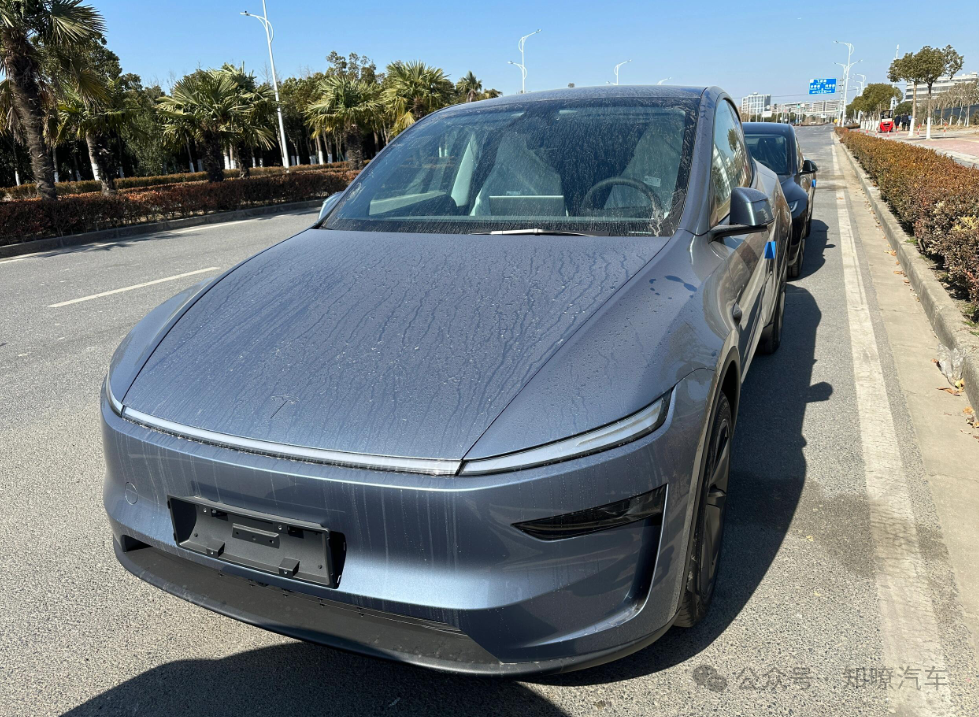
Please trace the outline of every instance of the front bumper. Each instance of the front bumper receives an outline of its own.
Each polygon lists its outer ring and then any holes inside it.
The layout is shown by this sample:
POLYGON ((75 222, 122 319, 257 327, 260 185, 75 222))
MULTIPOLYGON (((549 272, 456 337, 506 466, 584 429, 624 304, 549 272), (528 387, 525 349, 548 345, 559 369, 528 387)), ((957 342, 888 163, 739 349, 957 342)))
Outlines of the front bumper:
POLYGON ((120 563, 139 577, 193 603, 270 630, 348 650, 457 672, 517 674, 566 670, 604 662, 643 647, 668 629, 676 611, 687 547, 691 491, 698 467, 713 373, 699 369, 678 384, 666 424, 648 437, 602 453, 535 469, 475 477, 435 477, 314 464, 240 452, 171 436, 119 418, 103 399, 102 418, 107 470, 104 498, 120 563), (196 499, 320 525, 344 536, 346 547, 338 588, 330 588, 215 559, 177 546, 167 503, 168 496, 196 499), (644 522, 564 540, 542 541, 514 528, 513 523, 577 511, 637 495, 667 485, 666 507, 661 526, 644 522))

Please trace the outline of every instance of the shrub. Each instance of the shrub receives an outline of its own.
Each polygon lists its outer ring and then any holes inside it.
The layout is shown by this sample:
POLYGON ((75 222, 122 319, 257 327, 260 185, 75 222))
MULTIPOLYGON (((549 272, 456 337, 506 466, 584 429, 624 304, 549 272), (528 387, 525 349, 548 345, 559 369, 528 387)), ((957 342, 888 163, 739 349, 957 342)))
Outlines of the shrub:
MULTIPOLYGON (((117 190, 123 191, 131 189, 206 181, 207 177, 206 172, 195 172, 143 177, 130 177, 117 179, 115 183, 117 190)), ((56 187, 59 196, 65 196, 101 192, 101 183, 95 179, 69 182, 59 182, 56 187)), ((38 197, 34 183, 25 183, 18 186, 0 188, 0 199, 12 200, 34 198, 38 197)), ((343 172, 349 170, 349 162, 338 162, 326 165, 298 165, 289 169, 289 173, 316 171, 324 171, 343 172)), ((280 165, 269 167, 255 167, 250 170, 252 177, 273 176, 287 172, 280 165)), ((225 179, 237 179, 239 170, 224 170, 225 179)))
POLYGON ((979 304, 979 169, 962 166, 937 152, 898 141, 880 139, 860 133, 841 130, 840 137, 878 186, 883 199, 888 202, 905 229, 913 235, 921 251, 939 260, 948 274, 949 281, 966 293, 972 303, 979 304))
POLYGON ((343 190, 357 174, 351 171, 321 170, 271 173, 267 176, 216 183, 196 182, 133 190, 106 197, 99 194, 87 194, 65 197, 55 203, 34 199, 0 202, 0 245, 19 243, 37 238, 66 235, 143 223, 163 219, 175 219, 217 212, 319 198, 343 190))

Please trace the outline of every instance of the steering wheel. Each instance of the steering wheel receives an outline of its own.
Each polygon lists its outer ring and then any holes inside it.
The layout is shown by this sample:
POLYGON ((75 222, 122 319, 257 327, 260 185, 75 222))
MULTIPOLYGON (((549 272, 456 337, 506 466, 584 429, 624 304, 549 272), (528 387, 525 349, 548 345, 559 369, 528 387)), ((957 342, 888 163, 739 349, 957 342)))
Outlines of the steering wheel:
POLYGON ((665 214, 660 198, 652 190, 649 186, 640 181, 624 177, 612 177, 599 181, 586 192, 581 201, 581 207, 588 208, 596 193, 605 188, 616 185, 621 185, 628 186, 640 192, 648 198, 654 210, 661 214, 665 214))

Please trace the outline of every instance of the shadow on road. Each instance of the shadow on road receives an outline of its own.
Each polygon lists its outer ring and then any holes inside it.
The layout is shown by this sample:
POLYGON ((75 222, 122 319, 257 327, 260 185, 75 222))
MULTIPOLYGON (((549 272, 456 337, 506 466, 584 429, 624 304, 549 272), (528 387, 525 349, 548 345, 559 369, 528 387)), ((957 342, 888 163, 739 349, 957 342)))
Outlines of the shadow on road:
MULTIPOLYGON (((801 430, 808 404, 828 400, 834 389, 826 382, 810 385, 815 359, 816 332, 823 315, 811 293, 792 281, 787 287, 785 320, 781 348, 773 355, 755 357, 742 393, 733 445, 732 471, 719 582, 710 612, 700 624, 690 629, 675 628, 651 646, 625 659, 585 671, 541 678, 542 683, 572 685, 595 684, 630 679, 675 666, 696 656, 723 633, 744 607, 764 577, 779 550, 797 508, 808 468, 802 451, 806 442, 801 430)), ((816 271, 824 264, 823 253, 826 246, 827 226, 814 218, 806 249, 804 276, 816 271)))
POLYGON ((305 643, 291 643, 248 651, 217 660, 185 660, 168 663, 147 671, 111 689, 64 714, 70 717, 93 715, 139 715, 143 717, 174 717, 180 715, 247 715, 251 717, 305 715, 411 715, 458 714, 467 716, 506 715, 561 717, 566 713, 523 685, 513 681, 445 675, 414 667, 360 656, 305 643))

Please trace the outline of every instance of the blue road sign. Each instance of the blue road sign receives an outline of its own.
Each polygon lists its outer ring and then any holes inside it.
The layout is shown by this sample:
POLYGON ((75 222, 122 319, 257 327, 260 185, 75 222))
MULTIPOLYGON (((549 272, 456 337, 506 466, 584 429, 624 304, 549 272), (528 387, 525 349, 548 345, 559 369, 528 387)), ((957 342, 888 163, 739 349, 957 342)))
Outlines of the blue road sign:
POLYGON ((836 78, 830 78, 826 79, 812 79, 809 84, 809 95, 836 94, 836 86, 837 82, 836 78))

